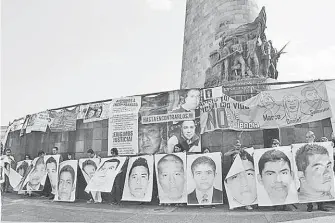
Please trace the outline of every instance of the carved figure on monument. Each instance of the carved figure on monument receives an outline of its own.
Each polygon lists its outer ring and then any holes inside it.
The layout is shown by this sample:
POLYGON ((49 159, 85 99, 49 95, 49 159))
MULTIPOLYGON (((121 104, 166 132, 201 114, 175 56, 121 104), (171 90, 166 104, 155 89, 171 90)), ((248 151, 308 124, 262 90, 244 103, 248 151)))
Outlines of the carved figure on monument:
POLYGON ((233 44, 231 47, 231 51, 234 52, 233 57, 233 64, 232 69, 233 73, 235 76, 239 76, 242 78, 246 77, 245 76, 245 62, 243 56, 243 49, 242 45, 237 37, 234 37, 233 40, 233 44))
POLYGON ((262 70, 262 74, 264 77, 268 77, 269 70, 271 58, 271 47, 269 43, 266 38, 266 35, 263 33, 262 32, 261 39, 262 42, 261 47, 261 52, 262 70))
POLYGON ((248 35, 247 48, 247 56, 246 54, 247 59, 247 63, 250 69, 251 69, 252 75, 249 76, 255 76, 257 77, 259 73, 259 62, 258 57, 256 52, 257 40, 258 39, 256 34, 255 33, 251 33, 248 35))
POLYGON ((232 54, 231 54, 229 49, 231 41, 226 41, 224 37, 223 37, 219 44, 220 48, 219 47, 220 52, 220 56, 222 61, 223 68, 222 77, 222 81, 228 81, 229 75, 229 66, 230 58, 232 54))

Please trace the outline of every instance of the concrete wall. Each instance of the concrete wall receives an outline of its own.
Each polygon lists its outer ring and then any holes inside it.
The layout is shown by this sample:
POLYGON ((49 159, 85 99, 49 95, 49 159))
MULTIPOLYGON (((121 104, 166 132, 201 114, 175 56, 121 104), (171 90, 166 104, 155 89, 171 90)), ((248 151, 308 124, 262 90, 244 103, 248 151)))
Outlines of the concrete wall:
POLYGON ((255 0, 187 0, 184 36, 184 42, 182 68, 181 81, 181 89, 204 87, 205 77, 206 76, 205 72, 209 65, 209 55, 215 43, 218 34, 237 27, 240 25, 251 22, 256 18, 260 10, 257 5, 255 0))

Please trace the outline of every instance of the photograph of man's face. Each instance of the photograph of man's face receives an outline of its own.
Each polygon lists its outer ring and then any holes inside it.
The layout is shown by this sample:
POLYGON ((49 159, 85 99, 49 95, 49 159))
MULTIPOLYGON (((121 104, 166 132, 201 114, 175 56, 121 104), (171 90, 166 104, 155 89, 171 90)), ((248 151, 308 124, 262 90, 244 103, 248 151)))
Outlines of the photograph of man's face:
POLYGON ((57 183, 57 174, 58 176, 57 168, 57 164, 56 160, 52 157, 51 157, 47 160, 46 164, 47 163, 46 165, 47 173, 49 177, 50 181, 53 191, 56 189, 57 183))
POLYGON ((90 164, 88 164, 84 166, 83 169, 85 173, 86 173, 90 180, 94 175, 96 170, 96 165, 90 164))
POLYGON ((200 100, 200 91, 195 89, 193 89, 188 91, 186 96, 185 99, 185 104, 184 102, 185 107, 190 108, 188 109, 193 110, 195 109, 199 106, 200 100))
POLYGON ((87 114, 86 119, 90 119, 94 117, 95 113, 95 110, 91 108, 89 108, 89 110, 87 114))
POLYGON ((97 109, 95 113, 95 117, 97 118, 101 118, 100 117, 102 113, 102 106, 101 106, 98 108, 97 109))
POLYGON ((139 137, 138 141, 139 145, 139 149, 140 153, 151 154, 153 154, 159 151, 161 145, 163 129, 162 128, 163 124, 150 124, 146 125, 139 125, 139 137))
POLYGON ((74 181, 75 179, 75 173, 73 169, 70 165, 66 165, 61 169, 59 177, 58 190, 58 199, 61 201, 70 201, 71 199, 72 191, 74 191, 75 187, 74 181))
POLYGON ((181 127, 183 136, 188 140, 192 139, 192 138, 195 134, 196 127, 194 121, 192 120, 186 120, 188 121, 183 121, 182 125, 181 127))
POLYGON ((145 196, 148 188, 149 182, 149 172, 147 167, 138 165, 140 166, 133 167, 129 175, 128 183, 129 187, 130 194, 135 198, 143 199, 145 196))
POLYGON ((34 168, 30 174, 29 175, 29 183, 30 187, 31 187, 37 190, 39 186, 42 182, 41 181, 46 178, 44 178, 46 174, 46 167, 44 163, 43 156, 42 158, 38 158, 38 159, 34 168))
POLYGON ((243 205, 250 205, 254 203, 257 197, 256 182, 254 166, 252 162, 248 160, 242 160, 242 164, 245 170, 244 172, 241 172, 234 175, 226 179, 226 184, 230 191, 233 198, 239 203, 243 205))
POLYGON ((116 170, 119 165, 120 161, 116 159, 112 159, 104 162, 102 166, 97 170, 95 174, 94 181, 95 185, 100 186, 112 183, 114 180, 117 173, 116 170))
POLYGON ((199 163, 201 164, 196 165, 192 171, 193 175, 193 178, 197 189, 201 191, 207 191, 213 187, 214 183, 215 175, 216 175, 215 171, 212 166, 207 163, 199 163))
POLYGON ((185 184, 186 180, 185 181, 184 166, 183 162, 178 156, 171 154, 164 156, 158 163, 157 170, 158 168, 158 180, 161 187, 163 191, 168 197, 171 200, 175 200, 179 199, 183 196, 185 184))

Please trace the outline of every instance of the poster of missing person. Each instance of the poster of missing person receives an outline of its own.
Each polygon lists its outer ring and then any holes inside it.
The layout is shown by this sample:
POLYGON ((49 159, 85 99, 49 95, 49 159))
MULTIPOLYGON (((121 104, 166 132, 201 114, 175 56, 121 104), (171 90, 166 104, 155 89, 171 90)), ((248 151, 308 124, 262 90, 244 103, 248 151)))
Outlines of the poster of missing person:
POLYGON ((59 166, 59 171, 57 188, 56 193, 54 199, 54 201, 58 201, 73 202, 75 201, 76 188, 77 178, 77 169, 78 161, 76 160, 68 160, 61 162, 59 166))
POLYGON ((221 157, 221 153, 215 152, 216 153, 195 154, 187 155, 187 193, 188 191, 187 200, 187 205, 210 205, 221 204, 223 203, 222 180, 221 157))
POLYGON ((257 149, 254 153, 255 173, 257 177, 257 184, 258 206, 267 206, 282 205, 287 204, 298 203, 298 198, 297 189, 295 183, 295 176, 293 166, 293 158, 290 146, 284 146, 280 147, 264 149, 257 149))
POLYGON ((0 183, 4 183, 5 177, 5 171, 4 162, 1 161, 0 164, 0 183))
POLYGON ((17 162, 16 168, 16 172, 20 174, 21 177, 23 177, 28 173, 30 165, 32 164, 32 160, 25 160, 17 162))
MULTIPOLYGON (((110 157, 108 158, 102 158, 100 163, 97 169, 85 189, 85 191, 94 191, 107 192, 111 192, 113 187, 114 181, 116 176, 120 171, 127 158, 125 157, 110 157)), ((83 168, 86 169, 90 167, 86 166, 83 168)))
POLYGON ((47 175, 46 165, 45 161, 43 157, 36 157, 32 162, 30 170, 22 179, 21 185, 20 186, 20 190, 23 191, 42 191, 44 188, 45 183, 47 175))
POLYGON ((122 198, 122 201, 133 201, 150 202, 152 198, 153 182, 153 174, 154 169, 153 156, 151 155, 146 155, 144 156, 130 157, 128 165, 127 170, 122 198))
POLYGON ((299 203, 305 203, 325 201, 331 201, 335 200, 334 183, 334 176, 333 167, 334 163, 332 142, 314 142, 316 143, 293 144, 292 147, 293 157, 295 169, 295 174, 299 181, 297 182, 298 186, 298 193, 299 203))
POLYGON ((120 98, 112 101, 110 107, 110 113, 108 131, 108 148, 110 148, 108 151, 108 155, 111 155, 111 148, 117 148, 120 155, 136 155, 138 152, 138 113, 141 106, 141 96, 133 96, 135 97, 120 98))
POLYGON ((47 128, 47 127, 51 122, 52 120, 49 115, 49 111, 44 111, 39 113, 31 115, 29 118, 28 123, 27 121, 26 133, 30 133, 32 131, 38 131, 45 132, 47 128))
POLYGON ((106 103, 100 103, 90 104, 88 108, 87 109, 83 122, 85 123, 97 121, 100 121, 104 119, 108 119, 109 117, 109 112, 110 102, 106 103))
POLYGON ((186 169, 186 153, 176 153, 172 154, 155 154, 155 164, 159 199, 160 203, 187 203, 187 191, 186 176, 187 178, 186 169))
POLYGON ((76 122, 77 116, 76 111, 75 109, 71 110, 65 109, 60 109, 62 110, 54 111, 50 111, 50 116, 52 120, 52 121, 49 126, 51 132, 56 132, 71 131, 75 131, 76 129, 76 122))
POLYGON ((78 164, 82 172, 85 179, 86 183, 90 183, 89 182, 94 175, 100 163, 100 159, 98 158, 83 158, 85 159, 80 159, 78 160, 78 164))
POLYGON ((45 155, 44 158, 46 166, 47 174, 49 178, 52 190, 51 194, 55 194, 57 189, 59 164, 60 162, 60 155, 45 155))
POLYGON ((233 162, 225 179, 224 183, 229 204, 229 208, 232 209, 239 207, 247 206, 257 204, 257 198, 256 179, 254 165, 253 157, 246 151, 242 151, 241 153, 236 156, 233 162))

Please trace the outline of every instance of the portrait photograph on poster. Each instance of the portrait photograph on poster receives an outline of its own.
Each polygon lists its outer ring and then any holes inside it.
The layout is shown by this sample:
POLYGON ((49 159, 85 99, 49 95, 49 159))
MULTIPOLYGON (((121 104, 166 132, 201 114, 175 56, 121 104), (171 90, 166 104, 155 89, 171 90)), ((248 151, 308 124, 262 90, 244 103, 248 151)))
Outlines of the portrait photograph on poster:
MULTIPOLYGON (((111 157, 107 158, 102 158, 100 163, 97 169, 94 174, 91 178, 85 190, 90 191, 111 192, 113 187, 114 181, 116 176, 120 171, 123 165, 126 160, 126 157, 111 157)), ((93 172, 92 167, 84 166, 84 170, 88 168, 90 169, 88 170, 93 172)))
POLYGON ((36 157, 32 162, 33 165, 28 174, 24 177, 23 177, 21 186, 20 190, 25 191, 42 191, 44 188, 45 183, 47 175, 46 164, 44 158, 45 157, 36 157))
POLYGON ((257 179, 257 197, 259 206, 267 206, 282 205, 287 204, 298 203, 298 196, 296 187, 295 182, 295 176, 293 166, 293 159, 290 145, 281 147, 262 149, 258 149, 254 151, 254 158, 255 168, 257 179))
POLYGON ((90 183, 89 182, 94 175, 100 163, 100 159, 98 158, 83 158, 85 159, 80 159, 78 160, 78 164, 80 168, 85 179, 86 183, 90 183))
POLYGON ((73 202, 75 201, 76 188, 77 178, 77 169, 78 161, 76 160, 68 160, 60 163, 59 168, 58 184, 56 192, 54 199, 54 201, 58 201, 73 202))
POLYGON ((171 107, 169 111, 171 113, 193 112, 195 113, 195 118, 200 117, 200 115, 199 106, 201 98, 200 90, 198 89, 189 89, 187 90, 182 90, 174 91, 173 93, 178 95, 173 99, 175 99, 172 108, 171 107))
POLYGON ((17 162, 16 171, 18 173, 23 177, 28 173, 29 169, 28 169, 32 162, 32 160, 25 160, 17 162))
POLYGON ((221 153, 215 153, 197 154, 187 155, 187 193, 188 191, 187 200, 187 205, 210 205, 221 204, 223 203, 222 180, 221 157, 221 153))
POLYGON ((335 200, 334 183, 334 176, 333 167, 334 163, 333 152, 333 148, 331 142, 314 142, 316 143, 296 144, 292 144, 292 149, 296 174, 299 180, 297 183, 298 185, 298 193, 299 203, 306 203, 324 201, 331 201, 335 200))
POLYGON ((49 178, 52 190, 51 194, 55 194, 56 190, 57 190, 58 176, 58 170, 60 158, 60 155, 45 155, 44 158, 46 165, 47 175, 49 178))
POLYGON ((160 203, 187 203, 187 191, 186 186, 187 188, 186 179, 187 176, 186 171, 186 153, 176 153, 172 154, 155 154, 155 164, 159 199, 160 203))
POLYGON ((154 172, 153 165, 154 165, 153 160, 153 155, 144 155, 146 156, 132 157, 129 160, 125 181, 123 193, 122 197, 122 201, 133 201, 150 202, 152 198, 153 182, 153 170, 154 172))
POLYGON ((225 187, 230 209, 257 204, 256 174, 255 176, 254 162, 253 158, 249 153, 244 150, 242 150, 239 155, 236 156, 234 160, 224 181, 225 187))

